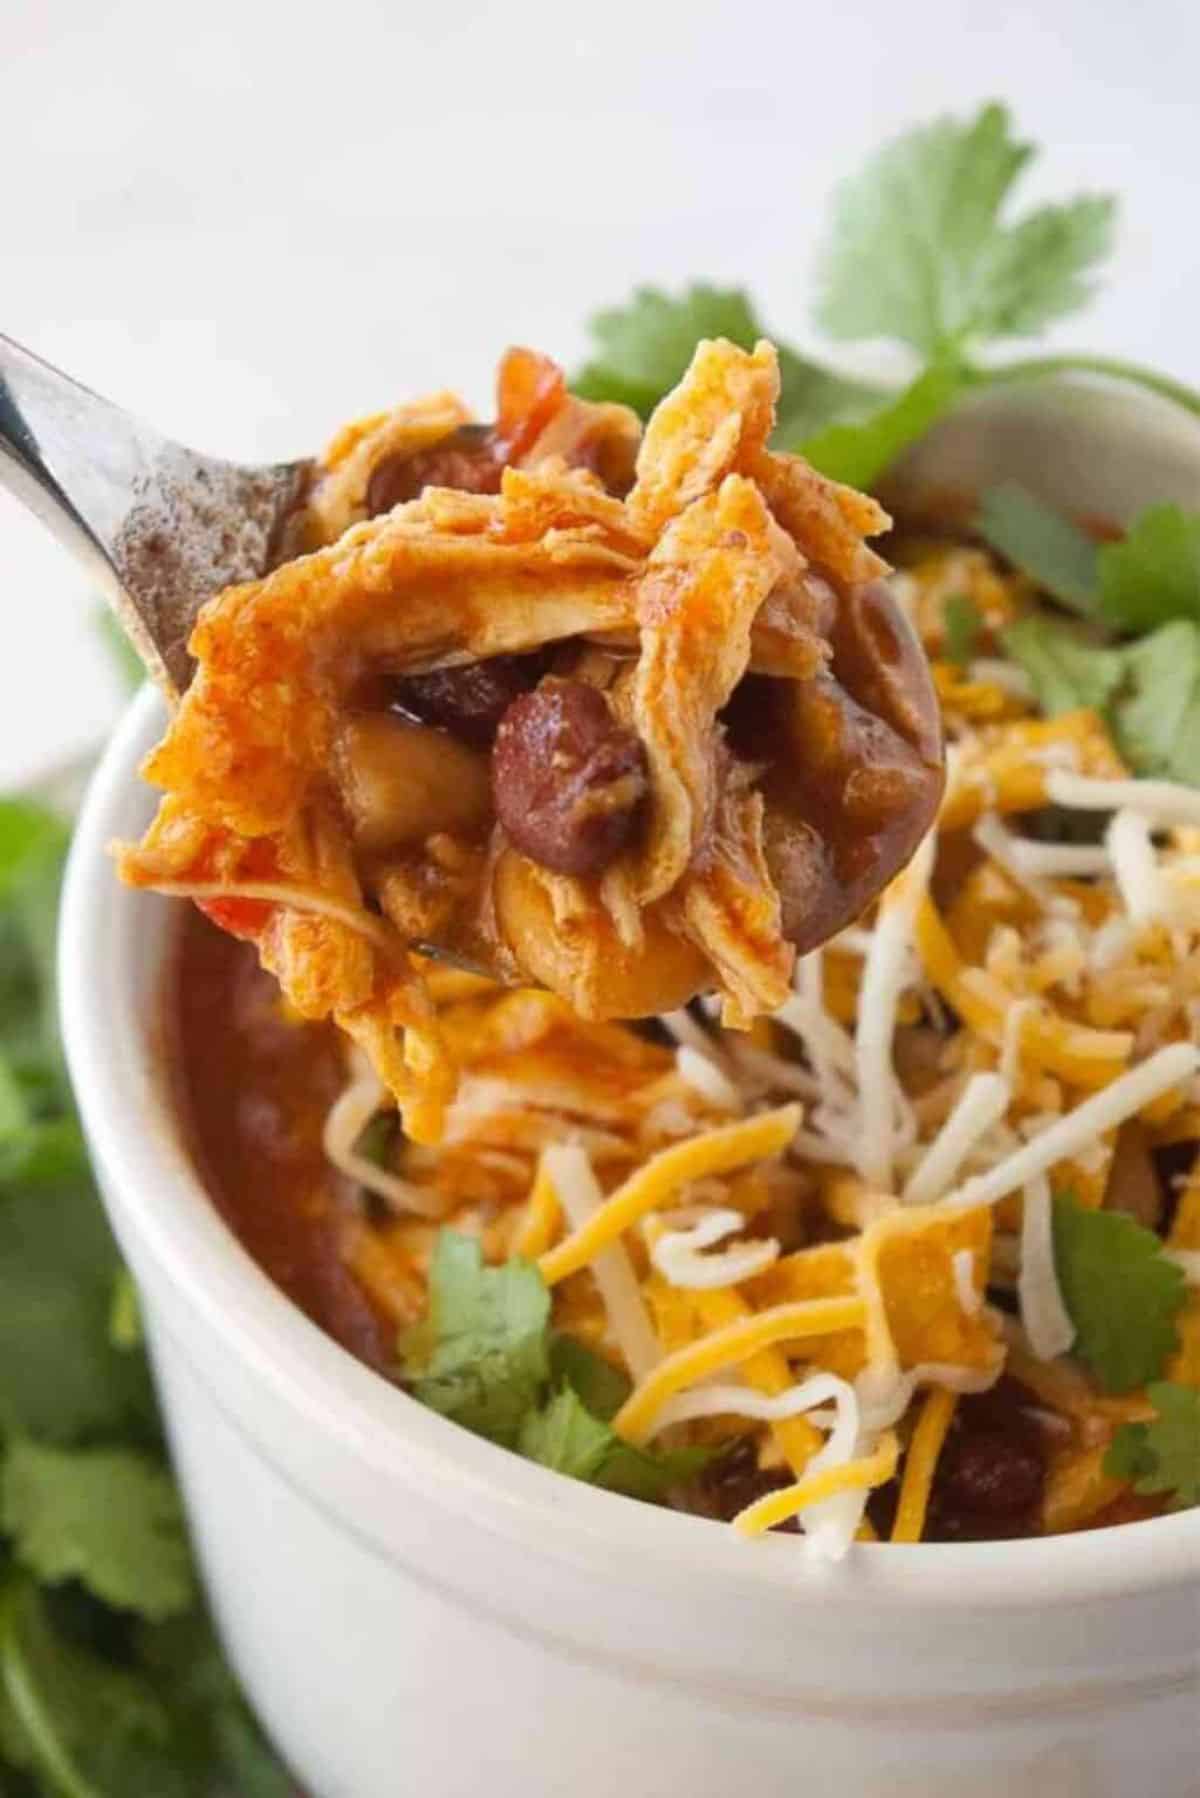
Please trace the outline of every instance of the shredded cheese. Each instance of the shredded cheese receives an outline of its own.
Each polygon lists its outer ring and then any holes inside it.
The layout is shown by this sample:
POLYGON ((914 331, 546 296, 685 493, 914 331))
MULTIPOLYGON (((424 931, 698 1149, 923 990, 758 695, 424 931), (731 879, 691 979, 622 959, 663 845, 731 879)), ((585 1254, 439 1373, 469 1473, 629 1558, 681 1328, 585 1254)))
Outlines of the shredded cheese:
POLYGON ((1200 790, 1168 781, 1145 779, 1104 779, 1076 774, 1063 770, 1052 770, 1046 774, 1045 785, 1048 798, 1065 808, 1106 811, 1129 810, 1149 818, 1161 827, 1200 827, 1200 790))
POLYGON ((901 1196, 905 1204, 929 1204, 944 1196, 979 1141, 1005 1117, 1012 1100, 1012 1089, 1009 1081, 997 1073, 979 1073, 969 1079, 953 1109, 905 1184, 901 1196))
POLYGON ((738 1113, 744 1109, 743 1096, 734 1082, 710 1055, 685 1044, 676 1049, 676 1066, 680 1077, 702 1097, 718 1108, 738 1113))
MULTIPOLYGON (((997 983, 990 983, 983 970, 964 969, 950 936, 931 901, 927 897, 917 911, 915 933, 918 950, 930 980, 973 1032, 998 1047, 1003 1044, 1006 1014, 1014 996, 997 983)), ((1079 1087, 1100 1087, 1110 1082, 1133 1050, 1133 1038, 1130 1032, 1099 1030, 1069 1023, 1044 1010, 1028 1017, 1022 1032, 1022 1048, 1029 1060, 1079 1087)))
POLYGON ((1167 897, 1160 877, 1148 819, 1133 809, 1123 809, 1114 814, 1107 833, 1106 842, 1112 861, 1116 882, 1129 917, 1135 924, 1146 924, 1163 916, 1167 897))
POLYGON ((434 1188, 421 1186, 392 1174, 358 1152, 356 1146, 367 1124, 391 1101, 381 1083, 362 1057, 362 1068, 333 1103, 324 1121, 321 1146, 328 1161, 353 1182, 382 1198, 393 1210, 434 1220, 441 1219, 447 1208, 446 1198, 434 1188))
POLYGON ((956 1298, 964 1314, 968 1316, 976 1316, 982 1308, 982 1296, 975 1283, 975 1256, 971 1248, 955 1251, 951 1258, 956 1298))
POLYGON ((887 1482, 894 1475, 899 1458, 899 1443, 894 1433, 888 1432, 869 1456, 826 1469, 793 1485, 767 1495, 748 1506, 733 1519, 733 1527, 743 1536, 752 1537, 762 1534, 779 1523, 839 1493, 860 1489, 869 1489, 887 1482))
POLYGON ((539 1160, 536 1176, 521 1222, 512 1242, 512 1254, 534 1260, 549 1248, 560 1225, 562 1210, 554 1183, 547 1168, 544 1151, 539 1160))
POLYGON ((917 1543, 922 1536, 934 1474, 957 1403, 955 1395, 942 1388, 933 1388, 926 1399, 909 1444, 891 1538, 893 1543, 917 1543))
POLYGON ((651 1262, 669 1283, 680 1288, 715 1288, 735 1285, 765 1271, 779 1256, 779 1242, 772 1239, 742 1242, 714 1255, 701 1252, 744 1228, 746 1218, 736 1210, 717 1209, 704 1215, 689 1230, 666 1230, 656 1237, 651 1248, 651 1262))
POLYGON ((547 1284, 552 1285, 580 1269, 648 1212, 665 1206, 684 1183, 704 1176, 728 1173, 745 1164, 777 1154, 789 1144, 800 1122, 800 1106, 790 1104, 745 1120, 723 1126, 658 1152, 607 1199, 589 1221, 540 1259, 539 1266, 547 1284))
POLYGON ((927 890, 934 859, 935 839, 931 833, 908 865, 884 895, 863 970, 855 1045, 859 1101, 856 1164, 865 1181, 884 1190, 890 1185, 894 1154, 895 1080, 892 1051, 898 1003, 904 986, 916 910, 927 890))
POLYGON ((989 812, 983 814, 974 824, 972 836, 980 848, 1044 909, 1049 903, 1050 895, 1042 879, 1032 872, 1020 852, 1016 840, 996 815, 989 812))
POLYGON ((1193 1078, 1200 1069, 1200 1049, 1188 1043, 1176 1043, 1163 1048, 1064 1115, 986 1173, 968 1180, 942 1203, 966 1208, 993 1203, 1022 1187, 1060 1162, 1079 1156, 1102 1133, 1116 1127, 1159 1096, 1193 1078))
POLYGON ((1075 1338, 1075 1327, 1068 1312, 1059 1286, 1054 1256, 1052 1226, 1052 1193, 1045 1174, 1035 1176, 1025 1185, 1023 1194, 1020 1263, 1017 1287, 1021 1321, 1032 1352, 1041 1361, 1051 1361, 1068 1352, 1075 1338))
MULTIPOLYGON (((618 1240, 591 1258, 591 1269, 605 1307, 613 1337, 635 1381, 644 1379, 661 1360, 661 1350, 626 1249, 618 1240)), ((543 1155, 544 1172, 553 1185, 566 1215, 577 1229, 585 1227, 603 1206, 603 1196, 585 1151, 577 1145, 565 1144, 549 1147, 543 1155)))
POLYGON ((752 1314, 679 1349, 664 1359, 634 1390, 612 1422, 615 1433, 636 1444, 646 1441, 662 1405, 679 1391, 712 1374, 747 1361, 760 1350, 777 1344, 862 1327, 866 1310, 860 1298, 848 1297, 792 1302, 752 1314))
MULTIPOLYGON (((797 1476, 804 1473, 820 1446, 820 1437, 814 1425, 802 1415, 777 1421, 771 1427, 772 1434, 783 1457, 797 1476)), ((767 1346, 756 1353, 739 1367, 740 1378, 757 1391, 772 1396, 785 1392, 795 1383, 787 1358, 777 1346, 767 1346)), ((739 1293, 727 1289, 695 1292, 693 1301, 700 1320, 708 1330, 722 1329, 751 1315, 749 1306, 739 1293)))
POLYGON ((853 1387, 846 1381, 829 1373, 817 1373, 773 1396, 752 1390, 743 1385, 713 1383, 693 1388, 668 1400, 658 1414, 653 1435, 673 1426, 704 1418, 735 1416, 762 1422, 781 1422, 807 1413, 810 1417, 823 1405, 834 1404, 833 1430, 840 1428, 853 1439, 858 1427, 858 1399, 853 1387))

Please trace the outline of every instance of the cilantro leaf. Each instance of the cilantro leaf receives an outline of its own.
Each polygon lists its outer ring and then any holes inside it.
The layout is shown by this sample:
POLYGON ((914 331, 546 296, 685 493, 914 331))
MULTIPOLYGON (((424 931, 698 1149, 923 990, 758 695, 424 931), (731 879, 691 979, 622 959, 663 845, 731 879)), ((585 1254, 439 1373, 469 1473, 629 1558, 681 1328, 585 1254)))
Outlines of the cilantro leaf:
POLYGON ((1055 1198, 1053 1221, 1055 1263, 1064 1302, 1076 1329, 1074 1352, 1087 1363, 1105 1391, 1122 1394, 1159 1377, 1178 1340, 1174 1319, 1186 1298, 1184 1272, 1166 1257, 1159 1237, 1123 1213, 1083 1208, 1070 1194, 1055 1198))
POLYGON ((1007 628, 1002 637, 1003 648, 1030 676, 1040 706, 1050 717, 1085 706, 1104 712, 1125 678, 1125 660, 1122 651, 1089 642, 1072 629, 1044 615, 1030 614, 1007 628))
POLYGON ((181 1762, 196 1771, 200 1789, 206 1794, 216 1791, 234 1798, 294 1798, 295 1786, 258 1727, 224 1659, 208 1617, 202 1608, 194 1608, 189 1614, 166 1623, 144 1626, 137 1636, 137 1661, 171 1716, 181 1762))
POLYGON ((577 1339, 564 1333, 554 1333, 550 1343, 550 1377, 553 1384, 570 1386, 593 1415, 608 1423, 633 1390, 626 1374, 577 1339))
POLYGON ((1189 619, 1200 622, 1200 512, 1186 512, 1177 505, 1165 504, 1150 507, 1140 514, 1121 541, 1104 546, 1098 558, 1100 612, 1111 626, 1141 634, 1171 619, 1189 619))
POLYGON ((0 1601, 0 1682, 25 1746, 24 1762, 40 1776, 45 1791, 71 1798, 117 1798, 118 1794, 154 1793, 154 1798, 194 1798, 196 1789, 178 1762, 169 1714, 146 1681, 68 1638, 51 1620, 49 1609, 31 1581, 11 1579, 0 1601))
POLYGON ((12 1538, 16 1557, 43 1584, 55 1585, 72 1578, 81 1580, 96 1596, 108 1604, 158 1621, 185 1610, 195 1601, 196 1587, 180 1502, 167 1470, 133 1449, 121 1448, 59 1450, 19 1439, 10 1446, 0 1480, 0 1523, 12 1538))
POLYGON ((830 237, 820 275, 819 321, 834 339, 897 338, 930 359, 963 349, 976 339, 1024 334, 1082 305, 1090 291, 1088 273, 1108 251, 1113 208, 1111 200, 1099 198, 1042 208, 1009 226, 1000 217, 1016 178, 1034 152, 1013 137, 1007 109, 992 102, 969 121, 945 118, 915 129, 885 145, 836 195, 830 237))
POLYGON ((34 1059, 56 1081, 61 1099, 66 1103, 66 1082, 58 1036, 55 958, 59 890, 70 830, 56 812, 23 800, 0 800, 0 906, 4 907, 0 933, 0 1052, 24 1060, 34 1059))
POLYGON ((783 418, 778 436, 781 447, 798 449, 825 475, 853 486, 870 487, 902 452, 921 437, 947 412, 965 387, 962 372, 950 363, 938 363, 923 372, 896 396, 887 399, 865 414, 835 423, 797 440, 783 418))
POLYGON ((593 1415, 573 1389, 563 1386, 542 1409, 527 1415, 518 1440, 521 1454, 565 1475, 646 1501, 662 1498, 672 1484, 694 1477, 710 1457, 705 1449, 684 1449, 659 1453, 634 1447, 618 1438, 607 1424, 593 1415))
POLYGON ((144 1357, 113 1348, 108 1329, 112 1284, 120 1262, 102 1210, 91 1185, 80 1183, 60 1187, 0 1189, 0 1424, 10 1431, 63 1445, 127 1431, 142 1440, 151 1432, 152 1398, 144 1357))
POLYGON ((1097 604, 1098 572, 1098 547, 1087 535, 1014 482, 1005 482, 990 489, 983 495, 976 525, 986 542, 1053 597, 1083 616, 1094 616, 1097 604))
POLYGON ((1051 716, 1082 706, 1092 706, 1107 718, 1123 755, 1137 774, 1164 776, 1190 784, 1200 784, 1200 625, 1181 620, 1163 626, 1140 641, 1123 647, 1096 645, 1048 617, 1033 614, 1009 627, 1002 638, 1005 650, 1030 676, 1040 705, 1051 716))
MULTIPOLYGON (((696 283, 677 298, 651 288, 639 288, 625 306, 598 313, 589 325, 596 349, 592 359, 572 382, 573 390, 586 400, 628 403, 645 419, 683 376, 700 339, 722 337, 749 351, 766 334, 745 293, 696 283)), ((783 345, 778 345, 781 382, 776 439, 781 448, 798 448, 807 437, 835 420, 868 413, 888 397, 879 386, 838 375, 783 345)))
POLYGON ((1189 784, 1200 785, 1200 625, 1181 620, 1163 626, 1122 652, 1125 685, 1112 713, 1119 746, 1129 763, 1141 774, 1165 776, 1189 784))
POLYGON ((723 337, 749 351, 763 334, 745 292, 696 283, 677 299, 651 287, 639 287, 626 305, 601 311, 589 322, 596 353, 572 383, 573 390, 586 400, 628 403, 645 418, 684 375, 697 343, 704 338, 723 337))
POLYGON ((660 1499, 671 1485, 692 1477, 709 1458, 705 1450, 687 1449, 661 1454, 632 1447, 614 1435, 608 1423, 630 1392, 625 1375, 577 1341, 550 1329, 550 1295, 535 1265, 516 1259, 493 1269, 484 1264, 478 1239, 442 1230, 430 1269, 429 1316, 400 1338, 403 1371, 416 1398, 473 1431, 563 1474, 646 1500, 660 1499))
POLYGON ((477 1239, 443 1229, 439 1236, 430 1269, 428 1318, 401 1337, 400 1348, 405 1375, 419 1401, 493 1441, 510 1447, 516 1442, 525 1414, 536 1406, 549 1375, 547 1334, 551 1297, 535 1265, 517 1258, 497 1268, 485 1267, 477 1239))
POLYGON ((1147 1395, 1157 1414, 1152 1421, 1122 1425, 1116 1432, 1104 1462, 1104 1472, 1130 1482, 1136 1492, 1145 1495, 1169 1494, 1171 1510, 1200 1505, 1200 1390, 1169 1382, 1154 1382, 1147 1388, 1147 1395))
POLYGON ((591 1414, 575 1392, 565 1386, 541 1409, 530 1412, 523 1421, 518 1445, 522 1455, 556 1471, 589 1483, 594 1482, 616 1439, 608 1425, 591 1414))
POLYGON ((955 593, 947 598, 943 611, 944 633, 944 652, 946 659, 961 669, 965 669, 974 655, 983 625, 983 620, 975 603, 965 594, 955 593))

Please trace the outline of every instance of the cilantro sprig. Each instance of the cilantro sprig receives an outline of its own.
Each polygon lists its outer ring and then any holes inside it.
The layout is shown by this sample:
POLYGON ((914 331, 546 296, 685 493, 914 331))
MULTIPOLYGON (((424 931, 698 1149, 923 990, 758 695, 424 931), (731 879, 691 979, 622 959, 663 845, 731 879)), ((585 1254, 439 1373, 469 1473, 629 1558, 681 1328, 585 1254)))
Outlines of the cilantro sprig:
MULTIPOLYGON (((1087 305, 1111 247, 1116 209, 1111 195, 1087 195, 1013 214, 1014 188, 1036 152, 1015 136, 1007 108, 990 102, 972 118, 944 118, 914 128, 884 145, 835 195, 825 244, 817 263, 817 323, 833 342, 885 341, 901 346, 915 366, 899 389, 867 383, 780 345, 782 389, 776 444, 803 453, 826 474, 867 487, 967 393, 986 384, 1074 372, 1141 385, 1200 415, 1200 394, 1154 371, 1104 356, 1061 354, 998 364, 988 358, 994 345, 1033 334, 1087 305)), ((745 293, 696 284, 677 297, 640 288, 625 306, 604 310, 592 322, 593 353, 575 385, 586 397, 627 402, 645 417, 679 379, 699 338, 723 336, 747 348, 767 332, 745 293)))
POLYGON ((495 1268, 485 1265, 477 1239, 444 1229, 439 1235, 430 1267, 428 1316, 400 1337, 402 1372, 415 1398, 486 1438, 568 1476, 637 1498, 658 1500, 675 1484, 694 1477, 709 1457, 701 1448, 661 1452, 637 1449, 616 1436, 609 1424, 630 1390, 624 1374, 576 1340, 553 1331, 550 1320, 550 1295, 536 1266, 517 1257, 495 1268))
POLYGON ((1166 1496, 1170 1510, 1200 1505, 1200 1390, 1170 1382, 1154 1382, 1147 1388, 1147 1396, 1156 1413, 1152 1421, 1122 1425, 1117 1431, 1104 1461, 1104 1471, 1114 1477, 1129 1481, 1137 1493, 1148 1496, 1166 1496))
POLYGON ((1175 1320, 1186 1299, 1186 1279, 1181 1269, 1169 1259, 1158 1236, 1121 1212, 1085 1208, 1069 1193, 1056 1198, 1053 1215, 1054 1260, 1063 1299, 1076 1331, 1074 1353, 1086 1363, 1106 1392, 1120 1394, 1160 1378, 1178 1340, 1175 1320))
POLYGON ((1011 482, 984 494, 977 523, 984 539, 1080 620, 1071 624, 1042 611, 1022 618, 1004 634, 1004 648, 1028 673, 1041 706, 1051 716, 1082 706, 1093 707, 1107 718, 1120 749, 1136 772, 1200 784, 1200 514, 1167 503, 1142 511, 1122 540, 1098 546, 1074 525, 1011 482))
POLYGON ((0 1792, 115 1798, 150 1792, 157 1798, 290 1798, 292 1783, 260 1733, 224 1662, 200 1600, 182 1512, 166 1456, 129 1284, 92 1181, 55 1024, 54 933, 68 826, 52 811, 30 802, 0 800, 0 1792))

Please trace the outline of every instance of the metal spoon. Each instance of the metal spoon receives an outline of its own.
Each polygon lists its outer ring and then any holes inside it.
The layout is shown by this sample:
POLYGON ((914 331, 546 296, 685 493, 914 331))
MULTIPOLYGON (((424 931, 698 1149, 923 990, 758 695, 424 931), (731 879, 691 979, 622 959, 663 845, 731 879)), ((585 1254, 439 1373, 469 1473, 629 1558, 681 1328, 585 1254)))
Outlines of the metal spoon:
POLYGON ((172 700, 187 687, 194 667, 185 647, 199 607, 225 586, 261 576, 269 567, 282 524, 297 498, 310 465, 306 460, 254 468, 204 456, 168 439, 6 337, 0 336, 0 482, 20 499, 80 561, 108 601, 151 676, 172 700))

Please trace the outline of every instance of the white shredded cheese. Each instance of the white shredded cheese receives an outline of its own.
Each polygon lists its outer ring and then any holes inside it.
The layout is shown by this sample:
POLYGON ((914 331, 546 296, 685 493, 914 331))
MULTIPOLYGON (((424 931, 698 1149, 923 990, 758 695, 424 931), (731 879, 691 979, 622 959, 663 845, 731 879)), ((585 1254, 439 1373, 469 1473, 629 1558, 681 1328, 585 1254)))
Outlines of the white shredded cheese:
POLYGON ((743 1097, 738 1087, 707 1052, 701 1052, 684 1043, 676 1051, 676 1066, 681 1079, 703 1098, 722 1109, 738 1112, 743 1110, 743 1097))
POLYGON ((1131 810, 1149 818, 1161 827, 1200 826, 1200 790, 1168 781, 1144 779, 1107 779, 1085 776, 1052 769, 1045 780, 1047 796, 1052 802, 1071 809, 1113 811, 1122 809, 1131 810))
MULTIPOLYGON (((594 1256, 589 1264, 603 1301, 613 1337, 636 1383, 644 1379, 661 1358, 661 1350, 625 1246, 618 1242, 594 1256)), ((543 1167, 574 1230, 580 1229, 603 1202, 603 1195, 585 1151, 576 1144, 554 1144, 544 1152, 543 1167)))
POLYGON ((906 870, 899 876, 883 902, 864 965, 859 998, 855 1053, 859 1100, 856 1164, 863 1178, 883 1190, 890 1189, 895 1151, 896 1081, 893 1062, 893 1042, 898 1004, 905 983, 916 911, 926 891, 933 866, 936 840, 932 832, 922 844, 906 870))
POLYGON ((775 1239, 747 1241, 717 1253, 702 1253, 744 1227, 746 1218, 734 1208, 710 1211, 687 1230, 670 1229, 662 1232, 653 1242, 650 1253, 653 1265, 672 1286, 686 1289, 707 1290, 734 1285, 764 1271, 779 1257, 780 1245, 775 1239))
POLYGON ((1031 998, 1022 998, 1006 1010, 999 1066, 1000 1075, 1015 1092, 1020 1063, 1021 1037, 1027 1019, 1039 1010, 1038 1000, 1031 998))
POLYGON ((1115 813, 1107 831, 1106 842, 1112 861, 1117 886, 1129 917, 1136 924, 1148 923, 1164 916, 1166 895, 1159 874, 1157 858, 1152 841, 1150 823, 1144 815, 1130 809, 1122 809, 1115 813))
POLYGON ((952 1255, 952 1271, 956 1298, 965 1316, 972 1317, 978 1314, 982 1305, 982 1297, 974 1282, 975 1255, 972 1249, 960 1249, 952 1255))
POLYGON ((815 1414, 821 1406, 832 1404, 836 1409, 820 1418, 827 1427, 832 1419, 832 1435, 836 1435, 840 1426, 842 1433, 838 1443, 858 1432, 858 1401, 853 1388, 843 1379, 828 1373, 817 1373, 775 1395, 766 1395, 741 1384, 713 1382, 694 1386, 668 1399, 656 1416, 652 1433, 658 1433, 670 1426, 716 1416, 737 1416, 756 1421, 780 1422, 802 1414, 815 1414))
POLYGON ((1053 1361, 1068 1351, 1075 1337, 1075 1327, 1067 1311, 1058 1280, 1053 1249, 1051 1188, 1044 1173, 1026 1183, 1023 1194, 1020 1264, 1017 1289, 1021 1320, 1033 1354, 1041 1361, 1053 1361))
POLYGON ((800 1065, 761 1049, 751 1043, 730 1042, 729 1051, 738 1070, 748 1076, 764 1083, 767 1087, 809 1098, 819 1096, 820 1088, 814 1076, 800 1065))
POLYGON ((446 1210, 446 1198, 433 1188, 424 1188, 391 1173, 357 1152, 357 1141, 372 1118, 391 1103, 388 1094, 363 1057, 357 1073, 330 1108, 323 1125, 322 1148, 327 1160, 353 1182, 379 1196, 395 1211, 438 1220, 446 1210))
POLYGON ((1077 1158, 1101 1134, 1116 1127, 1165 1092, 1195 1076, 1200 1067, 1200 1049, 1189 1043, 1176 1043, 1163 1048, 1136 1067, 1123 1074, 1045 1128, 997 1166, 969 1180, 944 1201, 945 1205, 965 1208, 992 1203, 1021 1188, 1062 1160, 1077 1158))
POLYGON ((1009 854, 1029 877, 1062 878, 1104 876, 1111 871, 1111 859, 1108 849, 1103 845, 1045 843, 1019 837, 1008 831, 1009 854))
POLYGON ((972 836, 982 850, 1044 909, 1052 896, 1041 879, 1030 870, 1021 854, 1017 843, 996 814, 991 812, 982 814, 973 827, 972 836))
POLYGON ((953 1109, 902 1189, 901 1199, 908 1204, 928 1204, 940 1199, 950 1187, 970 1154, 982 1138, 1004 1118, 1012 1100, 1012 1088, 1008 1080, 998 1073, 977 1073, 968 1080, 953 1109))
POLYGON ((850 1036, 825 1008, 823 993, 823 952, 818 948, 802 958, 797 965, 795 979, 796 991, 773 1015, 800 1038, 819 1081, 824 1089, 837 1088, 839 1076, 852 1077, 855 1069, 854 1043, 850 1036))

